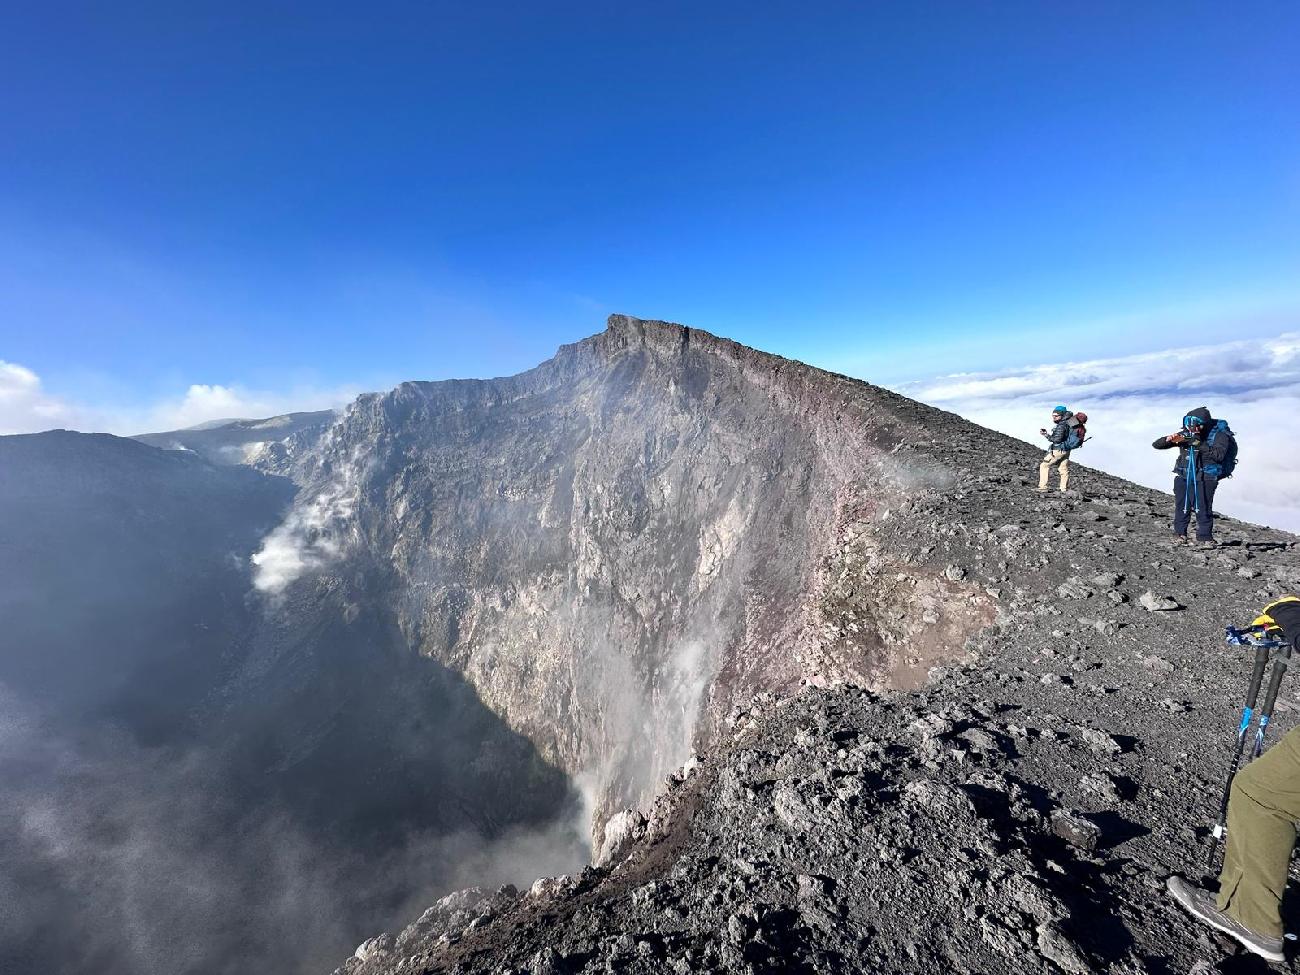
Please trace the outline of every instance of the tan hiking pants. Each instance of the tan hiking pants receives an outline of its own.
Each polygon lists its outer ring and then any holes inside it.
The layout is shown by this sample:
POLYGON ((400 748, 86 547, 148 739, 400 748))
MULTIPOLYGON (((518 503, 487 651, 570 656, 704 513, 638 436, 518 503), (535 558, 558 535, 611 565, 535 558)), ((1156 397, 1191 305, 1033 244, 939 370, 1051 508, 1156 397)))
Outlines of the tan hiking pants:
POLYGON ((1224 866, 1220 876, 1218 908, 1259 934, 1280 938, 1284 930, 1279 912, 1300 816, 1300 728, 1293 728, 1280 741, 1236 775, 1231 788, 1224 866))
POLYGON ((1069 477, 1069 451, 1050 449, 1040 464, 1040 471, 1039 490, 1047 490, 1050 472, 1052 466, 1057 466, 1059 471, 1059 482, 1061 491, 1067 490, 1069 477))

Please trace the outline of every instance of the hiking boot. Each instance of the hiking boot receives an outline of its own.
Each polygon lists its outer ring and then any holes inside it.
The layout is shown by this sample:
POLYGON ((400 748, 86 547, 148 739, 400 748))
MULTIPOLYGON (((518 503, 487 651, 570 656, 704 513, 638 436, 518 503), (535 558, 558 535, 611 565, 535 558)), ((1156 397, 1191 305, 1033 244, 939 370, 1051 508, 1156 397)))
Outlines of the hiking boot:
POLYGON ((1217 542, 1212 539, 1199 539, 1194 543, 1197 548, 1206 549, 1212 549, 1217 547, 1217 542))
POLYGON ((1166 886, 1173 899, 1194 917, 1235 939, 1251 952, 1270 962, 1280 963, 1285 961, 1282 939, 1257 933, 1218 909, 1215 896, 1175 875, 1168 878, 1166 886))

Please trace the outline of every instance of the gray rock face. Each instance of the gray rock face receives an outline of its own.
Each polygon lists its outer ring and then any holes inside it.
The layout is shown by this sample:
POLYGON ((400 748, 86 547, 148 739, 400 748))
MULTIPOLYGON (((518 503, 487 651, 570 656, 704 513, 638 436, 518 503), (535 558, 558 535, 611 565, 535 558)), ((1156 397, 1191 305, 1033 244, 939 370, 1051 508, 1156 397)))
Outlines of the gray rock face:
MULTIPOLYGON (((1213 945, 1164 901, 1163 876, 1200 862, 1196 824, 1211 814, 1245 663, 1220 649, 1223 623, 1249 619, 1271 592, 1237 571, 1244 563, 1270 577, 1296 561, 1294 537, 1225 520, 1221 533, 1230 566, 1168 541, 1169 498, 1081 468, 1078 493, 1039 497, 1031 489, 1038 451, 875 389, 661 325, 616 319, 599 343, 566 354, 583 361, 597 351, 647 382, 635 402, 655 398, 654 421, 618 396, 600 454, 574 467, 602 472, 575 486, 562 507, 642 527, 620 538, 595 525, 570 531, 585 542, 565 595, 592 610, 595 592, 615 592, 642 612, 613 614, 643 667, 636 694, 661 701, 670 646, 645 620, 686 633, 707 605, 727 636, 712 644, 694 740, 699 762, 654 786, 627 772, 601 780, 606 798, 640 796, 643 815, 583 874, 543 882, 435 939, 410 939, 403 958, 345 963, 347 975, 430 972, 987 971, 1186 971, 1213 945), (656 469, 685 470, 684 443, 718 486, 697 496, 687 509, 709 526, 734 505, 774 505, 778 516, 737 515, 715 561, 701 534, 682 531, 649 488, 630 514, 599 490, 600 482, 626 483, 630 435, 616 419, 626 409, 655 431, 668 421, 677 447, 643 433, 641 483, 656 469), (700 371, 717 397, 707 436, 749 443, 749 458, 704 448, 699 417, 648 387, 683 389, 671 376, 700 371), (663 574, 665 602, 636 602, 621 559, 670 560, 675 550, 684 565, 663 574), (1183 613, 1151 611, 1135 597, 1144 592, 1196 592, 1183 613), (645 531, 674 543, 650 556, 645 531), (729 465, 749 467, 752 479, 727 480, 729 465), (776 591, 786 620, 772 619, 776 591)), ((580 716, 610 711, 604 691, 561 675, 563 707, 539 714, 532 672, 514 679, 511 693, 476 662, 473 640, 450 644, 485 696, 573 771, 616 752, 580 716)), ((591 662, 591 651, 542 622, 545 650, 512 643, 517 661, 560 655, 591 662)), ((504 634, 507 604, 492 616, 477 609, 473 634, 504 634)))
POLYGON ((966 637, 994 620, 993 600, 956 565, 914 567, 879 546, 877 536, 912 517, 917 501, 947 484, 924 421, 937 413, 878 389, 682 327, 615 316, 604 333, 570 347, 530 373, 491 382, 408 383, 387 394, 361 397, 289 471, 303 487, 294 512, 258 559, 262 585, 289 594, 328 583, 348 602, 356 565, 382 565, 391 576, 391 599, 405 643, 466 677, 486 704, 582 786, 595 813, 594 831, 614 809, 648 803, 667 774, 715 736, 730 708, 764 691, 788 692, 805 680, 915 685, 932 662, 959 654, 966 637))

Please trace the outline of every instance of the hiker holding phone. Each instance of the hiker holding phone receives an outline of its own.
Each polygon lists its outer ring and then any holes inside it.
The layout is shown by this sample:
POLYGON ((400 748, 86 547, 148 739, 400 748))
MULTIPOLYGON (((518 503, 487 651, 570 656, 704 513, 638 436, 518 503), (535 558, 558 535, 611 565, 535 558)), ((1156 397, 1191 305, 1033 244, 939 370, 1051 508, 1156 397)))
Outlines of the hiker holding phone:
POLYGON ((1071 451, 1081 446, 1087 434, 1083 425, 1086 415, 1070 413, 1064 405, 1059 405, 1054 408, 1051 416, 1053 424, 1052 429, 1040 428, 1039 433, 1048 440, 1048 449, 1040 464, 1038 493, 1047 493, 1051 468, 1055 466, 1059 473, 1059 490, 1065 492, 1068 488, 1071 451))

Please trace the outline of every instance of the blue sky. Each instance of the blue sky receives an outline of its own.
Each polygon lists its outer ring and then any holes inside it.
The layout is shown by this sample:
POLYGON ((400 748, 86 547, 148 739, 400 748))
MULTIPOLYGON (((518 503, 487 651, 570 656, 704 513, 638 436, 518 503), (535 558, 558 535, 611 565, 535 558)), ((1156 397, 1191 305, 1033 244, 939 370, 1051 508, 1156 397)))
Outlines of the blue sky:
POLYGON ((546 4, 7 4, 0 11, 0 359, 38 379, 42 396, 138 418, 197 384, 264 391, 256 405, 319 399, 407 379, 502 375, 536 364, 558 345, 598 330, 611 310, 686 322, 765 349, 883 382, 1070 358, 1078 347, 1113 357, 1187 343, 1281 334, 1300 322, 1300 7, 1292 3, 546 4))

